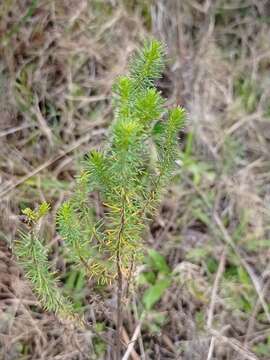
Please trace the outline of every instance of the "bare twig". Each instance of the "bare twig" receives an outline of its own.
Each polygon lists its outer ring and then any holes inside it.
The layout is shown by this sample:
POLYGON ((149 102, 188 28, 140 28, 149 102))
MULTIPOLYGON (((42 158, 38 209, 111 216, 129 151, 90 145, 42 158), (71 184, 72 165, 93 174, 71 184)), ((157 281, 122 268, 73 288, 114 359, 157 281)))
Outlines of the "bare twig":
MULTIPOLYGON (((138 339, 140 351, 141 360, 145 360, 146 358, 143 342, 141 331, 138 336, 138 339)), ((137 308, 136 299, 134 295, 132 300, 133 308, 133 309, 136 320, 140 321, 139 320, 138 310, 137 308)), ((142 319, 143 321, 143 318, 142 319)))
POLYGON ((213 351, 214 351, 215 337, 213 336, 212 335, 209 348, 208 353, 207 360, 211 360, 212 359, 213 351))
MULTIPOLYGON (((261 307, 261 302, 259 298, 260 297, 258 297, 253 310, 252 315, 251 315, 249 320, 245 337, 245 343, 244 341, 245 346, 247 346, 254 326, 257 314, 261 307)), ((263 297, 268 289, 270 282, 270 278, 265 284, 262 290, 263 295, 263 297)))
MULTIPOLYGON (((251 266, 247 262, 243 253, 236 245, 226 229, 223 224, 222 221, 216 211, 213 213, 213 218, 219 230, 219 234, 222 236, 222 240, 226 242, 233 250, 237 256, 240 262, 247 272, 252 282, 257 293, 263 309, 266 315, 269 322, 270 322, 270 314, 264 296, 261 283, 251 266)), ((196 191, 200 196, 204 202, 207 208, 210 209, 209 203, 202 192, 201 192, 199 188, 187 179, 188 182, 193 186, 196 191)), ((217 231, 214 228, 211 229, 215 232, 217 231)))
POLYGON ((123 360, 128 360, 130 355, 133 350, 135 344, 137 340, 140 333, 141 328, 142 324, 145 314, 143 313, 136 327, 130 342, 124 355, 122 359, 123 360))
MULTIPOLYGON (((126 331, 124 327, 122 327, 122 336, 127 347, 130 344, 131 340, 130 340, 126 331)), ((132 359, 133 360, 140 360, 140 357, 134 349, 135 348, 133 348, 130 354, 130 355, 132 359)))
MULTIPOLYGON (((212 327, 213 318, 216 299, 218 289, 218 285, 223 273, 225 264, 226 256, 226 249, 224 249, 221 256, 219 265, 215 279, 212 291, 211 300, 209 310, 208 312, 207 327, 210 328, 212 327)), ((214 349, 214 344, 215 340, 214 336, 212 336, 208 353, 207 360, 211 360, 214 349)))
POLYGON ((35 104, 31 110, 32 115, 36 118, 39 124, 39 126, 44 135, 46 136, 51 147, 53 147, 54 142, 53 141, 53 137, 52 132, 46 121, 43 116, 41 112, 40 108, 38 104, 38 99, 36 95, 35 97, 35 104))
POLYGON ((247 262, 245 258, 238 248, 234 243, 224 226, 222 222, 217 213, 214 214, 214 219, 216 223, 221 231, 223 235, 224 240, 231 246, 235 253, 238 257, 240 262, 247 272, 252 282, 257 293, 263 309, 266 315, 269 322, 270 322, 270 316, 267 304, 266 304, 260 281, 252 268, 247 262))
POLYGON ((30 178, 34 176, 54 163, 69 153, 73 151, 83 144, 84 143, 88 141, 95 135, 104 134, 106 130, 102 129, 98 129, 91 132, 82 137, 78 140, 73 143, 65 150, 60 154, 48 160, 35 169, 18 180, 12 185, 4 189, 0 192, 0 198, 2 198, 17 187, 22 184, 30 178))
POLYGON ((224 269, 226 258, 226 249, 224 249, 221 255, 219 265, 215 279, 212 291, 210 305, 208 313, 207 326, 209 328, 211 328, 213 319, 215 303, 216 303, 216 298, 218 289, 218 285, 222 275, 224 271, 224 269))
POLYGON ((0 138, 17 132, 31 127, 31 125, 27 124, 22 124, 22 125, 5 129, 1 131, 0 132, 0 138))
POLYGON ((244 348, 240 342, 236 340, 222 335, 217 331, 213 329, 209 329, 209 331, 212 335, 215 338, 219 341, 223 343, 227 344, 237 352, 242 355, 244 359, 251 360, 259 360, 256 355, 245 348, 244 348))

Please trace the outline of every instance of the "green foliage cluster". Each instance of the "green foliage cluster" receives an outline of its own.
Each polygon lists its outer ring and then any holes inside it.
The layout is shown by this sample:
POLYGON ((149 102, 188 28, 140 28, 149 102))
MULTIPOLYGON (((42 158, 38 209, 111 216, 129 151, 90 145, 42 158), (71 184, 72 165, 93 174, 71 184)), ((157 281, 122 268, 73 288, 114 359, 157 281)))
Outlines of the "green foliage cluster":
POLYGON ((26 277, 30 279, 37 294, 45 309, 51 311, 58 313, 61 316, 66 317, 73 316, 72 306, 68 299, 62 295, 57 285, 58 279, 56 275, 49 266, 48 257, 48 253, 46 248, 35 234, 22 234, 20 242, 16 245, 17 254, 22 261, 26 277))
POLYGON ((30 280, 37 295, 42 304, 45 309, 57 313, 60 317, 67 318, 73 318, 74 316, 72 305, 68 298, 64 297, 58 286, 57 287, 59 280, 56 273, 52 269, 48 260, 48 250, 39 238, 37 228, 38 230, 38 221, 47 214, 50 208, 49 204, 43 202, 36 211, 26 207, 22 212, 26 218, 28 225, 30 229, 28 233, 22 232, 20 234, 20 240, 15 243, 14 250, 20 262, 24 269, 26 277, 30 280))
MULTIPOLYGON (((113 88, 113 101, 115 112, 115 118, 111 127, 107 145, 104 150, 90 152, 83 163, 83 169, 77 179, 74 195, 62 205, 58 212, 57 219, 58 230, 64 241, 67 252, 75 266, 82 268, 86 277, 93 277, 100 283, 112 282, 119 275, 119 270, 127 280, 131 275, 135 265, 142 255, 142 235, 150 217, 156 209, 163 191, 172 174, 178 154, 178 134, 184 123, 185 111, 179 107, 169 110, 164 107, 164 99, 154 85, 155 80, 159 78, 164 68, 164 48, 158 41, 153 40, 145 43, 144 47, 132 59, 128 76, 122 76, 117 79, 113 88), (102 218, 97 218, 90 201, 92 192, 98 193, 104 210, 102 218)), ((15 248, 18 257, 42 302, 47 309, 62 313, 62 305, 69 310, 69 304, 61 298, 57 299, 59 290, 53 282, 54 276, 47 262, 47 254, 43 244, 39 241, 37 233, 33 231, 21 237, 15 248), (35 257, 37 261, 31 262, 35 257)), ((36 222, 39 218, 28 211, 30 216, 36 222)))

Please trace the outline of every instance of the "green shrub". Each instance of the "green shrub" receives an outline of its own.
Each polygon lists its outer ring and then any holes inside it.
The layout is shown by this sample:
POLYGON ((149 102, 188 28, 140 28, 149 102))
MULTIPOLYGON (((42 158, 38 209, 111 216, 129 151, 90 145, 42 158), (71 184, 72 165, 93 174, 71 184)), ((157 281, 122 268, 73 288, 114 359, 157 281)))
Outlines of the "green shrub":
MULTIPOLYGON (((74 265, 83 268, 85 277, 93 277, 100 283, 105 284, 118 280, 118 329, 121 325, 121 295, 124 281, 129 279, 143 252, 142 236, 151 216, 157 207, 162 193, 171 177, 178 154, 178 134, 184 123, 185 111, 179 107, 169 110, 164 107, 164 100, 154 85, 154 81, 160 77, 164 67, 164 48, 157 40, 146 42, 142 49, 132 59, 128 76, 122 76, 117 79, 113 88, 113 100, 115 117, 111 126, 107 144, 103 150, 90 152, 83 163, 83 169, 77 179, 75 192, 72 197, 61 206, 56 219, 59 232, 64 241, 67 253, 74 265), (93 192, 98 192, 104 209, 103 219, 96 218, 89 196, 93 192)), ((47 259, 47 249, 40 239, 37 223, 49 208, 45 203, 36 211, 25 208, 24 212, 31 224, 31 230, 23 234, 15 246, 15 252, 44 308, 64 317, 73 315, 72 301, 63 296, 55 275, 47 259)))

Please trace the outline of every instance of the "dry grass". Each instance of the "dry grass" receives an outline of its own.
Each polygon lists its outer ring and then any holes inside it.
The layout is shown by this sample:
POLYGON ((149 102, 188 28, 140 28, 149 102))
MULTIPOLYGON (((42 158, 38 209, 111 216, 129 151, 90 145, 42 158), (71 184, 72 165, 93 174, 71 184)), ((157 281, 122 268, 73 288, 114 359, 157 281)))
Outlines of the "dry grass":
MULTIPOLYGON (((255 359, 268 360, 270 355, 269 274, 270 245, 269 170, 270 129, 269 81, 270 55, 270 8, 267 0, 223 1, 169 0, 116 0, 98 1, 76 0, 56 1, 4 0, 0 5, 0 201, 0 358, 7 360, 22 359, 112 359, 115 295, 113 289, 98 289, 90 282, 79 295, 90 326, 88 330, 73 328, 71 324, 62 324, 52 315, 42 311, 13 259, 9 248, 16 237, 16 231, 21 225, 19 219, 20 209, 26 206, 35 206, 44 199, 52 204, 54 215, 61 201, 71 193, 80 158, 92 148, 102 146, 111 118, 110 92, 113 79, 125 70, 130 55, 149 33, 166 42, 169 58, 166 71, 158 86, 168 99, 168 104, 180 104, 187 108, 190 118, 180 144, 183 150, 182 165, 146 239, 147 244, 163 253, 173 271, 174 281, 153 312, 147 314, 130 355, 132 359, 234 360, 255 359), (165 318, 157 333, 148 325, 155 322, 158 313, 165 318)), ((138 323, 142 305, 140 301, 142 289, 138 288, 125 312, 125 340, 131 339, 138 323)), ((70 269, 61 258, 61 240, 57 237, 52 220, 46 226, 54 264, 63 274, 70 269)))

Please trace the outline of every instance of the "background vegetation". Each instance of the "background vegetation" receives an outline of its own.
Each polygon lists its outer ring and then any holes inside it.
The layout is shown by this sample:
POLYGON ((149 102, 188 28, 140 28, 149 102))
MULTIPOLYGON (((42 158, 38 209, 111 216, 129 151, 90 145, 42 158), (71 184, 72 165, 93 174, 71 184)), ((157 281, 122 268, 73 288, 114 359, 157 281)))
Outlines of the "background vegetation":
MULTIPOLYGON (((80 270, 70 271, 70 264, 64 261, 61 238, 57 234, 51 217, 43 222, 52 262, 62 275, 61 280, 65 293, 73 298, 79 311, 85 312, 89 329, 74 328, 69 322, 59 322, 52 313, 43 312, 10 251, 18 229, 22 227, 21 210, 44 201, 51 203, 53 217, 62 202, 72 194, 74 187, 74 176, 80 166, 80 160, 89 150, 102 147, 112 117, 111 88, 114 78, 125 71, 130 55, 151 34, 167 44, 168 62, 158 86, 169 106, 182 105, 189 113, 188 125, 180 135, 181 158, 173 182, 145 239, 148 250, 131 289, 131 302, 125 307, 123 339, 128 344, 136 329, 140 330, 130 359, 215 359, 219 360, 270 359, 270 279, 269 274, 270 190, 269 186, 270 112, 269 101, 270 9, 268 0, 228 0, 169 0, 58 0, 3 0, 0 5, 0 290, 0 359, 112 359, 112 345, 115 328, 114 310, 116 306, 116 293, 113 286, 101 286, 93 281, 86 283, 80 270)), ((103 213, 97 198, 93 199, 96 204, 96 212, 103 213)))

